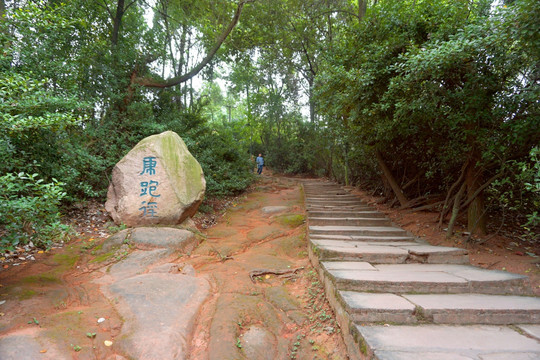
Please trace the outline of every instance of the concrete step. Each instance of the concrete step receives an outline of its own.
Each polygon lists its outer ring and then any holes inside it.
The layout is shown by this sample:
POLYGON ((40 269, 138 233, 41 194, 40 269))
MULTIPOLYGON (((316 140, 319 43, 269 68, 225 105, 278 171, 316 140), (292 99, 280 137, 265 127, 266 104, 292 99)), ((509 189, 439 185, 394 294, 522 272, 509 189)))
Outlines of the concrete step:
POLYGON ((332 217, 317 217, 309 216, 309 224, 313 226, 373 226, 389 226, 392 224, 390 219, 386 218, 373 218, 351 217, 344 217, 340 218, 332 217))
POLYGON ((517 295, 529 295, 531 291, 529 279, 521 275, 495 270, 488 270, 467 265, 443 264, 387 264, 372 265, 367 262, 348 261, 325 261, 320 263, 323 270, 322 274, 336 290, 344 290, 366 292, 417 293, 430 293, 434 294, 449 293, 472 293, 502 295, 508 294, 517 295))
POLYGON ((535 297, 474 294, 453 294, 399 295, 387 293, 367 293, 347 291, 339 291, 339 299, 343 307, 350 315, 351 319, 357 323, 374 322, 380 322, 402 324, 427 323, 446 324, 481 324, 500 325, 521 323, 526 324, 540 324, 540 299, 535 297))
POLYGON ((309 234, 328 235, 345 235, 368 236, 408 236, 406 231, 396 227, 380 226, 375 227, 373 226, 309 226, 309 234))
POLYGON ((309 239, 316 239, 339 240, 352 240, 356 241, 379 242, 405 242, 414 241, 416 238, 409 236, 373 236, 375 235, 367 236, 350 235, 314 234, 309 233, 309 239))
POLYGON ((324 211, 308 210, 308 214, 309 218, 314 217, 339 218, 348 217, 377 218, 384 218, 385 216, 384 214, 377 211, 344 211, 338 210, 328 211, 324 211))
POLYGON ((442 264, 469 264, 468 251, 459 248, 434 246, 411 242, 365 242, 349 240, 327 240, 310 239, 313 251, 318 257, 319 261, 366 261, 372 264, 394 264, 417 263, 442 264))
POLYGON ((509 327, 501 326, 476 325, 468 326, 435 325, 413 326, 409 325, 403 326, 366 326, 356 325, 352 330, 354 336, 362 344, 361 353, 358 357, 381 360, 410 360, 414 359, 433 360, 525 360, 540 359, 540 343, 537 339, 526 336, 520 326, 515 330, 509 327))

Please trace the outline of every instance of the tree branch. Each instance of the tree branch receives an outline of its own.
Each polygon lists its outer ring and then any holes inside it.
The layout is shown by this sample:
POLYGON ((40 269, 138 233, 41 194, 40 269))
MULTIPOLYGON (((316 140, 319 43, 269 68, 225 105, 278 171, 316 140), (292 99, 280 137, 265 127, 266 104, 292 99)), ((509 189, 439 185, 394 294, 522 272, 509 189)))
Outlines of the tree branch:
POLYGON ((188 81, 199 73, 213 58, 225 40, 229 35, 237 24, 240 18, 241 13, 245 4, 253 2, 256 0, 241 0, 239 3, 231 22, 218 38, 214 46, 210 50, 204 59, 200 63, 187 73, 167 80, 162 81, 146 77, 144 78, 136 78, 134 83, 147 87, 162 88, 171 87, 188 81))

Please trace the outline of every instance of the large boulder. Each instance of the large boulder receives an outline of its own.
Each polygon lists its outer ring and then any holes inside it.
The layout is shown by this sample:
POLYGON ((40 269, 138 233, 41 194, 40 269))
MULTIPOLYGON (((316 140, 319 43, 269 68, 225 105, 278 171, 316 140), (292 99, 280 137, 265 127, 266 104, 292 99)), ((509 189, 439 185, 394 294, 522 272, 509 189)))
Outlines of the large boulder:
POLYGON ((161 224, 166 225, 175 225, 194 215, 203 199, 206 184, 201 166, 191 154, 182 139, 171 130, 163 133, 145 138, 141 141, 122 159, 115 166, 112 173, 112 180, 108 190, 106 208, 116 224, 123 223, 130 227, 161 224))

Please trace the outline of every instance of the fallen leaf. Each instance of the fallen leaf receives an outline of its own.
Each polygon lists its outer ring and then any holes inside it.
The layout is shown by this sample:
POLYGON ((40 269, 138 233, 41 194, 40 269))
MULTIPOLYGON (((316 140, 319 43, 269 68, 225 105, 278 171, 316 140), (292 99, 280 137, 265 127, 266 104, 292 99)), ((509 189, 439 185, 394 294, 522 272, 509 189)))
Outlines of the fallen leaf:
POLYGON ((112 346, 113 342, 109 340, 105 340, 104 343, 104 345, 108 347, 112 346))
POLYGON ((5 314, 4 313, 0 313, 0 317, 4 316, 5 314))
POLYGON ((45 251, 41 250, 36 253, 40 254, 43 254, 44 252, 45 251))
POLYGON ((270 277, 270 275, 266 275, 265 278, 265 279, 269 279, 270 277))
POLYGON ((3 268, 6 269, 10 266, 7 265, 4 265, 3 268))
POLYGON ((40 353, 46 353, 47 351, 47 349, 44 349, 40 350, 40 353))

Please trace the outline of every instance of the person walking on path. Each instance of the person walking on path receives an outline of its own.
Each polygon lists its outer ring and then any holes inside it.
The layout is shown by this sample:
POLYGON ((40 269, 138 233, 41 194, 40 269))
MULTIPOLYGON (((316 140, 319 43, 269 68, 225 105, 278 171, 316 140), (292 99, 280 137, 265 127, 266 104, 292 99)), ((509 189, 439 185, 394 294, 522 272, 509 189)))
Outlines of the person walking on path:
POLYGON ((256 158, 257 167, 258 165, 257 173, 260 175, 262 173, 264 162, 264 158, 263 160, 262 154, 258 154, 260 155, 256 158))

